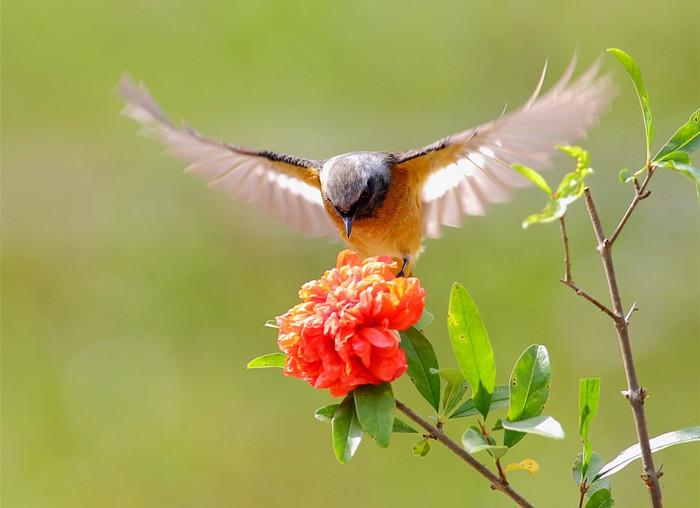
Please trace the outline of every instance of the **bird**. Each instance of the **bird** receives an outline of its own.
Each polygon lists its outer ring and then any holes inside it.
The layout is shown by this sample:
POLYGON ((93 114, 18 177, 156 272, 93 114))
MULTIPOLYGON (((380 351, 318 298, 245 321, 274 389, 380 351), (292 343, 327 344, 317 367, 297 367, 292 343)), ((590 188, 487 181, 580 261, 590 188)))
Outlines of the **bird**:
POLYGON ((118 89, 125 103, 122 113, 142 124, 144 133, 159 138, 170 153, 187 163, 186 170, 202 177, 213 187, 225 190, 237 197, 254 203, 278 220, 293 226, 308 236, 329 236, 341 239, 362 257, 389 256, 396 261, 397 276, 411 276, 425 238, 440 238, 442 226, 459 226, 464 215, 484 215, 488 204, 509 201, 513 189, 528 185, 529 181, 510 167, 516 163, 540 169, 550 169, 555 146, 585 137, 588 129, 598 123, 600 115, 609 107, 613 94, 610 75, 600 75, 600 60, 595 62, 577 78, 573 79, 576 62, 575 56, 559 80, 545 93, 540 95, 547 69, 546 62, 534 90, 524 105, 485 124, 450 135, 423 147, 400 152, 384 151, 357 151, 316 160, 222 142, 204 136, 184 123, 177 125, 167 118, 143 82, 136 83, 127 73, 119 80, 118 89))

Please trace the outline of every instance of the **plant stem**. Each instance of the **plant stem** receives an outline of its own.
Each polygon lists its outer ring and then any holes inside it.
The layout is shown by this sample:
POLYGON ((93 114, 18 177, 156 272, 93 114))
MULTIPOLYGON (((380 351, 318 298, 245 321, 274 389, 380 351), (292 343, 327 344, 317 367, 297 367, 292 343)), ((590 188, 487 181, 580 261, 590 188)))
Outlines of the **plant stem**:
POLYGON ((508 496, 519 506, 525 508, 535 508, 531 504, 510 487, 507 483, 502 480, 469 454, 456 443, 452 440, 440 429, 430 423, 398 400, 396 400, 396 407, 410 419, 426 431, 427 431, 430 437, 442 443, 448 449, 486 478, 491 484, 492 489, 501 491, 508 496))
POLYGON ((565 260, 565 273, 564 278, 559 280, 565 285, 570 288, 578 295, 582 297, 594 305, 600 310, 605 313, 613 319, 615 319, 615 315, 612 310, 595 298, 580 288, 578 286, 574 281, 571 274, 571 262, 569 250, 568 237, 566 229, 565 218, 561 217, 559 220, 564 248, 565 260))
POLYGON ((654 167, 648 164, 648 171, 644 181, 640 187, 636 179, 634 180, 635 196, 626 211, 622 218, 607 242, 612 246, 626 224, 629 218, 639 202, 650 195, 650 191, 645 191, 654 173, 654 167))
POLYGON ((611 299, 614 316, 612 317, 618 338, 628 385, 628 389, 624 394, 631 405, 638 439, 642 453, 643 473, 642 477, 649 491, 653 508, 662 508, 662 497, 658 473, 654 467, 652 454, 649 442, 649 437, 644 409, 645 389, 639 386, 629 335, 629 324, 628 320, 631 313, 625 314, 616 277, 612 254, 612 243, 619 235, 637 204, 649 194, 644 192, 653 174, 653 168, 649 168, 647 176, 641 187, 635 190, 635 196, 610 239, 606 239, 594 201, 588 188, 584 189, 584 197, 588 214, 598 243, 597 250, 602 260, 611 299))
POLYGON ((495 462, 498 472, 501 481, 507 485, 509 485, 505 472, 502 467, 500 461, 501 460, 497 458, 496 457, 495 462))
POLYGON ((583 482, 580 487, 580 494, 578 508, 583 508, 583 504, 585 499, 585 495, 587 490, 584 486, 583 482))

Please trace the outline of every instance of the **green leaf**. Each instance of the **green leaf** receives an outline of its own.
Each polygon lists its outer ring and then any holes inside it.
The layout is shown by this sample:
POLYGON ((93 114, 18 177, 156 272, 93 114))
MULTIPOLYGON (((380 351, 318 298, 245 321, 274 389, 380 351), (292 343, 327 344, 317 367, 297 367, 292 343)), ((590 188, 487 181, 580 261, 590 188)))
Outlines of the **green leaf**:
POLYGON ((694 182, 698 199, 700 203, 700 169, 694 167, 690 165, 670 160, 664 160, 659 165, 675 171, 684 175, 694 182))
MULTIPOLYGON (((510 403, 507 418, 511 423, 529 419, 541 415, 548 398, 551 379, 551 369, 547 349, 541 345, 531 345, 521 354, 512 371, 510 381, 510 403)), ((525 434, 506 430, 504 437, 504 444, 509 447, 515 445, 525 434)))
POLYGON ((424 330, 428 326, 434 321, 434 315, 428 311, 424 309, 422 314, 418 321, 412 327, 420 331, 424 330))
POLYGON ((660 162, 669 161, 678 162, 688 164, 690 164, 691 160, 689 154, 685 152, 681 151, 674 151, 666 154, 657 161, 655 162, 660 162))
POLYGON ((552 191, 545 179, 535 170, 529 167, 518 164, 511 164, 511 168, 516 171, 536 185, 542 190, 549 196, 551 197, 552 191))
POLYGON ((550 199, 545 207, 542 211, 534 214, 532 214, 525 218, 521 224, 522 228, 525 229, 534 224, 544 224, 553 222, 564 216, 566 209, 559 200, 554 199, 550 199))
POLYGON ((610 490, 606 489, 599 489, 592 495, 586 504, 584 508, 612 508, 615 504, 613 499, 612 499, 610 490))
POLYGON ((340 404, 331 404, 319 408, 314 412, 314 416, 317 420, 330 423, 336 411, 340 404))
POLYGON ((412 451, 415 456, 422 457, 426 456, 430 450, 430 443, 428 439, 423 438, 417 442, 414 446, 412 451))
MULTIPOLYGON (((490 410, 508 406, 509 403, 510 387, 506 385, 500 385, 495 387, 490 404, 490 410)), ((458 408, 449 418, 459 418, 477 415, 478 411, 474 405, 474 401, 470 398, 458 408)))
POLYGON ((485 418, 488 413, 491 399, 495 385, 495 364, 493 352, 485 326, 481 319, 479 311, 474 301, 462 285, 455 283, 452 288, 450 297, 448 313, 448 328, 452 347, 462 373, 471 386, 475 406, 485 418))
MULTIPOLYGON (((692 442, 700 440, 700 426, 695 426, 682 429, 657 436, 649 441, 652 453, 674 445, 692 442)), ((595 479, 608 477, 618 472, 637 459, 641 458, 641 449, 638 443, 622 451, 618 456, 603 467, 595 479)))
POLYGON ((419 433, 406 423, 399 419, 395 417, 393 424, 392 432, 397 433, 419 433))
POLYGON ((395 402, 390 383, 382 383, 378 385, 365 385, 357 387, 353 392, 354 396, 356 412, 360 423, 365 432, 376 440, 379 445, 383 447, 387 447, 389 443, 393 427, 395 402))
POLYGON ((648 93, 642 78, 641 73, 637 64, 633 58, 625 52, 616 48, 609 48, 607 51, 618 59, 626 69, 634 84, 639 100, 643 115, 646 137, 647 161, 651 161, 651 149, 653 134, 653 119, 650 106, 648 93))
POLYGON ((444 368, 439 370, 431 369, 431 373, 437 374, 446 381, 446 385, 442 399, 443 405, 441 415, 448 417, 462 399, 467 390, 468 385, 463 375, 460 370, 451 368, 444 368))
POLYGON ((690 117, 687 123, 680 127, 655 156, 653 161, 664 160, 670 153, 678 151, 689 155, 700 148, 700 109, 697 109, 690 117))
POLYGON ((565 435, 564 431, 559 422, 550 416, 538 416, 513 422, 503 419, 502 424, 503 428, 515 432, 532 434, 559 440, 564 439, 565 435))
POLYGON ((583 475, 587 472, 591 456, 591 446, 588 435, 589 426, 592 419, 595 415, 599 406, 600 386, 600 378, 582 378, 579 383, 579 432, 582 439, 584 449, 582 467, 583 475))
POLYGON ((618 175, 618 179, 620 183, 627 183, 631 181, 633 177, 629 169, 624 168, 619 171, 618 175))
POLYGON ((588 152, 580 147, 574 146, 557 146, 558 149, 576 159, 577 163, 575 170, 565 175, 557 189, 552 195, 543 210, 527 217, 522 223, 522 227, 525 228, 532 224, 541 223, 549 223, 557 220, 564 216, 568 206, 582 196, 585 186, 585 178, 594 172, 589 166, 589 156, 588 152))
POLYGON ((611 491, 611 487, 609 478, 595 480, 595 478, 604 465, 602 457, 596 452, 592 452, 590 458, 588 469, 586 473, 582 473, 583 457, 583 452, 577 455, 572 468, 573 478, 577 485, 581 485, 582 478, 589 486, 586 494, 590 497, 595 492, 600 489, 606 489, 611 491))
POLYGON ((263 355, 255 358, 249 361, 246 367, 247 369, 266 368, 275 367, 280 368, 284 368, 286 360, 286 355, 283 353, 271 353, 269 354, 263 355))
POLYGON ((436 355, 431 344, 423 334, 414 328, 410 328, 400 333, 402 339, 400 345, 403 349, 406 355, 408 367, 408 374, 419 392, 427 402, 431 404, 435 411, 439 411, 440 401, 440 377, 431 373, 431 369, 439 369, 438 362, 436 355))
MULTIPOLYGON (((314 414, 314 417, 318 420, 324 422, 331 423, 333 417, 340 404, 331 404, 317 409, 314 414)), ((398 418, 395 418, 393 424, 392 432, 397 433, 419 433, 409 425, 398 418)))
POLYGON ((363 437, 364 433, 355 411, 353 396, 350 393, 341 403, 336 410, 332 419, 332 439, 334 452, 337 459, 340 463, 346 463, 353 457, 359 446, 363 437))
POLYGON ((556 147, 564 153, 569 155, 576 160, 577 164, 574 171, 566 174, 563 178, 554 195, 555 198, 560 202, 561 206, 565 208, 570 204, 582 196, 585 188, 585 178, 594 172, 590 167, 590 160, 589 153, 585 150, 578 146, 560 145, 556 147))
POLYGON ((462 446, 468 453, 473 454, 483 451, 487 451, 497 458, 499 458, 504 455, 508 448, 504 446, 498 446, 487 441, 480 432, 479 428, 475 426, 471 426, 462 434, 462 446))

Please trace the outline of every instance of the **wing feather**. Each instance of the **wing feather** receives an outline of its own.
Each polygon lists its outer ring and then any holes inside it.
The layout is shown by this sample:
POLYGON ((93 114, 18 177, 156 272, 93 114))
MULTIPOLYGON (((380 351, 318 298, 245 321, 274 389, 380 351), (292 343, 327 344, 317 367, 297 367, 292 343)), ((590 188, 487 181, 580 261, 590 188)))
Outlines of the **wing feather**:
POLYGON ((272 152, 255 150, 208 139, 186 125, 176 126, 164 114, 143 83, 136 84, 128 75, 123 75, 119 85, 119 90, 126 104, 122 112, 141 124, 143 133, 156 136, 166 145, 167 151, 187 163, 186 171, 195 174, 209 182, 209 186, 223 189, 243 200, 254 202, 261 208, 279 221, 292 225, 307 234, 315 236, 327 235, 337 238, 337 231, 326 214, 321 196, 318 173, 321 163, 272 152))
POLYGON ((551 168, 554 147, 585 136, 587 129, 596 123, 601 112, 607 108, 612 98, 611 78, 607 75, 599 76, 600 62, 596 62, 579 77, 572 81, 576 61, 575 57, 556 84, 548 91, 541 95, 546 69, 546 65, 531 96, 521 108, 492 122, 442 139, 423 148, 397 154, 397 168, 414 172, 422 179, 424 236, 439 237, 441 226, 458 226, 462 215, 479 215, 485 212, 486 204, 508 201, 512 189, 528 185, 529 181, 510 168, 513 162, 541 169, 551 168))

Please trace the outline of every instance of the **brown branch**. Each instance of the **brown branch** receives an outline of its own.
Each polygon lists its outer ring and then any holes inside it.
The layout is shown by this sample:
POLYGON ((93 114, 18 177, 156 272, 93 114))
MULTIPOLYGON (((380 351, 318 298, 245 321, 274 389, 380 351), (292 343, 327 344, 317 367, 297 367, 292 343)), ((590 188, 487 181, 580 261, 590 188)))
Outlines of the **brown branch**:
POLYGON ((509 485, 505 472, 503 469, 499 458, 495 458, 495 465, 496 465, 499 476, 499 477, 504 484, 509 485))
POLYGON ((583 508, 583 504, 585 499, 585 495, 587 491, 587 486, 586 488, 585 481, 580 486, 580 494, 579 499, 578 508, 583 508))
POLYGON ((642 477, 649 491, 653 508, 662 508, 662 495, 659 480, 659 475, 654 466, 644 408, 644 400, 646 396, 646 390, 639 386, 629 334, 628 322, 632 312, 625 314, 615 271, 612 254, 612 244, 624 227, 638 202, 649 195, 645 191, 654 170, 650 167, 647 177, 639 189, 635 189, 635 196, 610 239, 606 239, 599 216, 589 189, 584 189, 584 197, 587 211, 598 243, 597 250, 602 260, 610 295, 614 315, 612 317, 617 333, 628 385, 628 389, 624 393, 629 402, 632 409, 636 431, 642 454, 643 473, 642 477))
POLYGON ((564 278, 559 280, 564 284, 571 289, 578 295, 582 297, 594 305, 600 310, 609 316, 614 319, 615 315, 612 310, 595 298, 577 286, 572 277, 571 272, 571 260, 569 250, 568 238, 564 216, 559 219, 560 223, 560 227, 564 249, 565 261, 565 271, 564 278))
POLYGON ((424 419, 397 399, 396 402, 396 407, 415 423, 425 430, 431 438, 440 442, 452 452, 486 478, 491 484, 492 489, 501 491, 508 496, 519 506, 525 508, 535 508, 531 504, 510 487, 507 482, 505 482, 469 454, 461 447, 447 436, 444 432, 424 419))
POLYGON ((608 241, 609 245, 613 245, 639 202, 650 195, 650 191, 645 191, 654 173, 654 167, 650 165, 643 183, 640 186, 636 179, 633 180, 635 191, 635 196, 628 207, 622 218, 610 237, 608 241))
POLYGON ((565 273, 563 281, 566 283, 570 282, 573 283, 573 280, 571 274, 571 263, 569 249, 569 241, 566 229, 565 220, 565 215, 559 218, 560 225, 560 229, 562 236, 565 258, 565 273))

